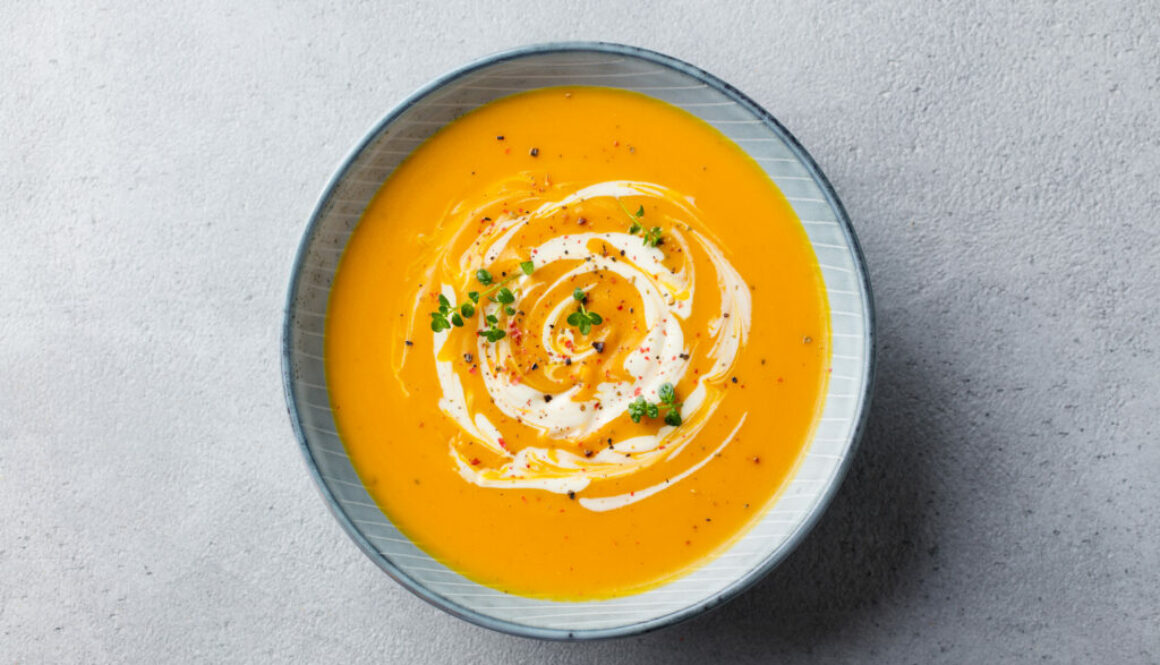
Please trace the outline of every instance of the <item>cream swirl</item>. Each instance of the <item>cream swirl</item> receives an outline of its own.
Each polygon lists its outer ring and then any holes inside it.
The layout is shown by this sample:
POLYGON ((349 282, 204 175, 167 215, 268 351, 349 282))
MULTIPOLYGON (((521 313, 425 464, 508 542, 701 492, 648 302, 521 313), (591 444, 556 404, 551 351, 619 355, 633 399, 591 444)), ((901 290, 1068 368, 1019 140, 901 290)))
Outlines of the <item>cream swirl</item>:
POLYGON ((457 207, 444 224, 455 231, 442 256, 429 269, 429 279, 452 304, 477 267, 531 259, 536 269, 507 283, 517 297, 518 313, 505 316, 503 304, 483 299, 465 327, 435 332, 433 348, 442 411, 457 423, 463 435, 450 442, 449 452, 462 478, 480 487, 536 489, 575 495, 599 480, 630 477, 662 462, 675 465, 665 480, 616 494, 586 493, 578 501, 586 510, 601 511, 624 506, 666 489, 700 468, 729 443, 746 416, 742 413, 730 434, 698 455, 678 458, 715 414, 725 391, 721 388, 749 335, 751 304, 749 288, 710 237, 693 200, 656 184, 624 180, 597 183, 572 191, 531 177, 531 195, 526 180, 503 184, 475 208, 457 207), (656 403, 664 383, 683 387, 679 427, 654 422, 645 428, 629 423, 628 405, 641 397, 656 403), (605 319, 586 336, 566 321, 576 307, 575 291, 588 294, 605 319), (473 343, 462 336, 488 327, 488 316, 504 321, 507 334, 496 343, 476 334, 473 343), (663 230, 663 244, 652 246, 627 228, 636 222, 663 230))

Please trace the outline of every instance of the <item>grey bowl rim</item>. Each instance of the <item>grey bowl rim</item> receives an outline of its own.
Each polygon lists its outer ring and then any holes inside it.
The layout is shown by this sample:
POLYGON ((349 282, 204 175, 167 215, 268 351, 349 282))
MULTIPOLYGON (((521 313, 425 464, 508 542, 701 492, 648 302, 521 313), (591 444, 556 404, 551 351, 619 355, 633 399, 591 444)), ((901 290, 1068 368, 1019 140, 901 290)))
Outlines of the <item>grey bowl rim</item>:
POLYGON ((416 90, 379 120, 342 161, 323 190, 308 221, 293 262, 283 314, 281 371, 288 415, 309 472, 332 514, 357 546, 392 579, 423 600, 456 617, 485 628, 520 637, 561 641, 593 640, 635 636, 670 626, 719 607, 763 579, 803 542, 826 511, 841 485, 857 452, 867 421, 875 381, 876 357, 875 309, 865 258, 846 211, 827 177, 797 139, 769 112, 727 82, 685 61, 641 47, 600 41, 571 41, 532 44, 488 55, 454 69, 416 90), (611 54, 643 60, 681 72, 719 91, 754 116, 785 142, 823 193, 853 254, 856 277, 865 295, 864 387, 857 403, 857 419, 846 448, 846 455, 817 504, 787 539, 758 565, 711 598, 648 620, 608 628, 572 629, 535 627, 493 617, 447 600, 405 573, 379 552, 353 523, 328 486, 307 443, 296 404, 296 395, 292 374, 292 313, 307 255, 322 214, 337 187, 364 150, 405 111, 444 86, 472 72, 505 61, 562 52, 611 54))

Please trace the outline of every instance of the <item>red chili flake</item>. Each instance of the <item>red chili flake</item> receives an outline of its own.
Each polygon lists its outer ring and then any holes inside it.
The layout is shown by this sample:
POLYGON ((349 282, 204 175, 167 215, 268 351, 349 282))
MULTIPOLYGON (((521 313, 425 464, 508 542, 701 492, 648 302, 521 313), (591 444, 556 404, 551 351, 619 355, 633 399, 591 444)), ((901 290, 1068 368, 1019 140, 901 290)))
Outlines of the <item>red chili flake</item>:
POLYGON ((506 443, 504 439, 505 438, 500 437, 498 440, 499 445, 502 447, 506 448, 506 443))
POLYGON ((642 389, 641 387, 637 387, 634 392, 633 394, 634 396, 638 396, 642 394, 642 389))
POLYGON ((477 466, 482 462, 477 458, 473 458, 471 461, 471 465, 476 466, 477 466))
POLYGON ((505 148, 504 152, 505 156, 506 154, 510 154, 510 148, 505 148))

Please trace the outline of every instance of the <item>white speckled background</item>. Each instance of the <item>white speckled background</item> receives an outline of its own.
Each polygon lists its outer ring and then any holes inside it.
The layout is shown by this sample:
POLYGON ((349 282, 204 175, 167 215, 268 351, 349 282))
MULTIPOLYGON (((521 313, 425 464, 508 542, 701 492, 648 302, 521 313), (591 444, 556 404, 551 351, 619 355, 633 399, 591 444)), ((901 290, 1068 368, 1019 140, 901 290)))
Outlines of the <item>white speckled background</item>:
POLYGON ((358 4, 70 3, 0 7, 0 563, 0 663, 240 662, 707 663, 1160 662, 1160 320, 1160 4, 1146 3, 876 3, 735 3, 726 9, 691 2, 539 2, 484 9, 466 0, 437 3, 358 4), (477 629, 429 607, 390 581, 343 535, 311 484, 287 422, 280 384, 278 346, 285 284, 305 218, 338 162, 388 108, 432 77, 475 57, 521 44, 561 38, 632 42, 688 60, 735 84, 777 116, 810 150, 842 196, 863 242, 876 292, 880 327, 878 390, 867 437, 836 503, 802 547, 758 587, 711 615, 644 637, 593 644, 536 643, 477 629))

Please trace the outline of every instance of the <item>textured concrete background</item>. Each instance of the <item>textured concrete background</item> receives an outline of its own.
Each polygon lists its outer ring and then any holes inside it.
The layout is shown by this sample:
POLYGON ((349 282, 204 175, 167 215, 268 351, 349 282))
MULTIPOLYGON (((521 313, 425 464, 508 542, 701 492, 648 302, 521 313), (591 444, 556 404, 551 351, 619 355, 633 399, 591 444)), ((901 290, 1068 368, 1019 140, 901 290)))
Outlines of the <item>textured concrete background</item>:
POLYGON ((483 9, 470 0, 434 4, 160 3, 6 3, 0 10, 0 544, 0 662, 224 662, 705 663, 1160 662, 1160 362, 1157 339, 1160 263, 1160 4, 883 1, 873 6, 747 2, 720 8, 690 2, 535 2, 483 9), (814 155, 848 206, 867 253, 880 316, 880 376, 867 438, 836 503, 799 551, 755 589, 709 616, 647 636, 597 644, 535 643, 474 628, 423 604, 380 573, 339 530, 309 480, 286 419, 277 359, 281 310, 291 260, 308 212, 339 159, 391 105, 444 70, 501 48, 562 38, 634 42, 693 62, 737 85, 782 120, 814 155))

